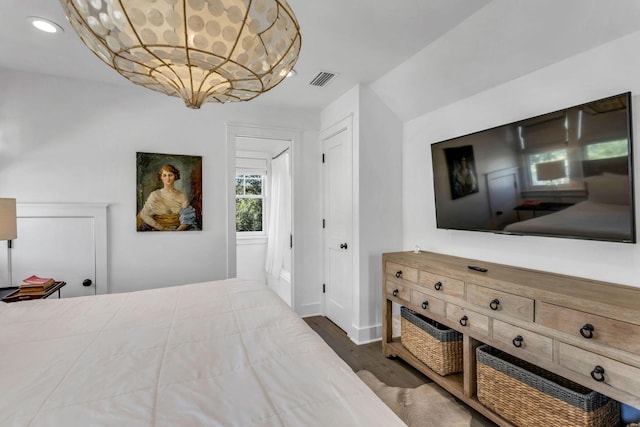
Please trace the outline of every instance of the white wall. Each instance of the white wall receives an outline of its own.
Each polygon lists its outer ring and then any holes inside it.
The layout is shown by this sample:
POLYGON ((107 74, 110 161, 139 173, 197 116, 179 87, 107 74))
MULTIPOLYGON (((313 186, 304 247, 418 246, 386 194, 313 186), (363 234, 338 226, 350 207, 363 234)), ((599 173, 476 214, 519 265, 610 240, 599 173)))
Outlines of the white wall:
POLYGON ((267 237, 257 237, 255 238, 237 238, 236 242, 237 268, 236 275, 238 278, 256 280, 265 283, 267 279, 265 269, 265 265, 267 245, 267 237))
MULTIPOLYGON (((303 130, 302 151, 310 150, 314 158, 317 152, 318 112, 285 110, 248 103, 218 105, 208 104, 197 110, 187 109, 180 99, 168 97, 134 85, 106 85, 0 69, 0 196, 17 198, 19 203, 105 203, 109 204, 108 223, 110 293, 227 278, 227 164, 226 123, 232 122, 303 130), (135 231, 136 199, 136 172, 135 155, 136 151, 194 155, 203 156, 203 230, 183 233, 140 233, 135 231)), ((302 223, 301 228, 310 234, 317 233, 317 224, 302 223)), ((317 183, 318 167, 306 170, 310 182, 317 183)), ((311 249, 307 256, 318 258, 319 254, 311 249)), ((315 192, 309 204, 317 206, 315 192)), ((306 152, 299 154, 304 160, 306 152)))
POLYGON ((402 123, 368 86, 362 86, 360 93, 360 102, 359 181, 359 196, 360 248, 359 257, 360 279, 360 309, 358 323, 360 333, 359 342, 370 341, 381 337, 382 277, 382 253, 402 250, 402 238, 402 123))
POLYGON ((321 289, 322 268, 320 260, 322 259, 321 211, 320 186, 320 173, 319 122, 317 127, 304 133, 301 148, 293 151, 293 208, 294 212, 293 225, 294 229, 293 244, 294 248, 293 257, 294 288, 293 305, 296 312, 303 316, 317 315, 321 313, 321 289))
POLYGON ((356 86, 322 111, 321 118, 322 129, 326 129, 348 116, 353 115, 353 242, 351 246, 353 255, 353 321, 352 330, 347 332, 354 341, 361 344, 381 337, 381 292, 382 274, 381 253, 400 250, 402 246, 402 191, 402 123, 368 86, 356 86))
MULTIPOLYGON (((404 130, 403 215, 404 221, 403 242, 405 250, 412 249, 416 243, 426 250, 619 283, 640 286, 640 278, 633 267, 640 262, 640 247, 636 244, 614 243, 543 237, 525 237, 436 229, 430 144, 451 138, 628 91, 640 94, 640 58, 635 53, 640 42, 640 32, 628 36, 481 93, 405 123, 404 130)), ((640 124, 640 109, 634 105, 634 132, 636 136, 634 158, 634 164, 639 165, 640 142, 638 128, 640 124)), ((640 212, 638 190, 636 184, 636 214, 640 212)), ((639 96, 633 96, 633 104, 639 104, 639 96)), ((636 166, 636 181, 640 177, 636 166)))

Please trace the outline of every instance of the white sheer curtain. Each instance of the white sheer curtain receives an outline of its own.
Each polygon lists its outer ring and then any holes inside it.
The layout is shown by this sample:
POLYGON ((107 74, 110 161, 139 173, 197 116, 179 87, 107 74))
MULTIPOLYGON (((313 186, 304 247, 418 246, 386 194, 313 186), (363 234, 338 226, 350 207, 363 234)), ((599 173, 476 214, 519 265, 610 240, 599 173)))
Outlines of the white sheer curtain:
POLYGON ((278 278, 282 270, 284 260, 285 252, 289 243, 290 230, 291 226, 290 215, 291 191, 289 165, 289 153, 284 153, 272 161, 271 167, 272 171, 270 190, 268 196, 270 200, 268 222, 268 239, 265 269, 268 276, 278 278))

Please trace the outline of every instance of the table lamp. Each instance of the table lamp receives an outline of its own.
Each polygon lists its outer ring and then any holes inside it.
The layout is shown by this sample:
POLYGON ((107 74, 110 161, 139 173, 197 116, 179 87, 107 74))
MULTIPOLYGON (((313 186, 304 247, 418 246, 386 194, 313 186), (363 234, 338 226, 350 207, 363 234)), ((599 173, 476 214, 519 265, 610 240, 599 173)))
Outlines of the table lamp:
POLYGON ((0 198, 0 240, 8 240, 7 251, 7 270, 6 283, 0 282, 0 289, 4 287, 11 287, 11 283, 12 279, 11 274, 11 240, 17 238, 16 198, 0 198))

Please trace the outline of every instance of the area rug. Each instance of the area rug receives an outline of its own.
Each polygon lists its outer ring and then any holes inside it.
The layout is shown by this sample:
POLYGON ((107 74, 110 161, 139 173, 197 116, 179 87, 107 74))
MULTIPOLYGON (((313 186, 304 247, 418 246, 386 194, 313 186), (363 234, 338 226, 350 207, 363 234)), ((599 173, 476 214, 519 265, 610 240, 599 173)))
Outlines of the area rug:
POLYGON ((388 406, 410 427, 472 427, 478 424, 472 422, 472 415, 466 408, 458 403, 454 398, 435 383, 427 383, 415 388, 390 387, 379 380, 370 371, 362 370, 356 373, 374 392, 388 406))

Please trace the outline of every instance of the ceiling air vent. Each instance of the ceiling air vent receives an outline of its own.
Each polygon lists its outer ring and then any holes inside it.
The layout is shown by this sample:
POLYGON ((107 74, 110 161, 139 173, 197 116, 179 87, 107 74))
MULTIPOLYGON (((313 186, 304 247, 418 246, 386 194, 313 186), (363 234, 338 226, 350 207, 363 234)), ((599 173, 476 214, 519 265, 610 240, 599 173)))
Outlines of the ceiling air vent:
POLYGON ((309 84, 313 86, 323 87, 325 86, 336 77, 336 74, 331 72, 324 71, 320 71, 312 80, 309 84))

